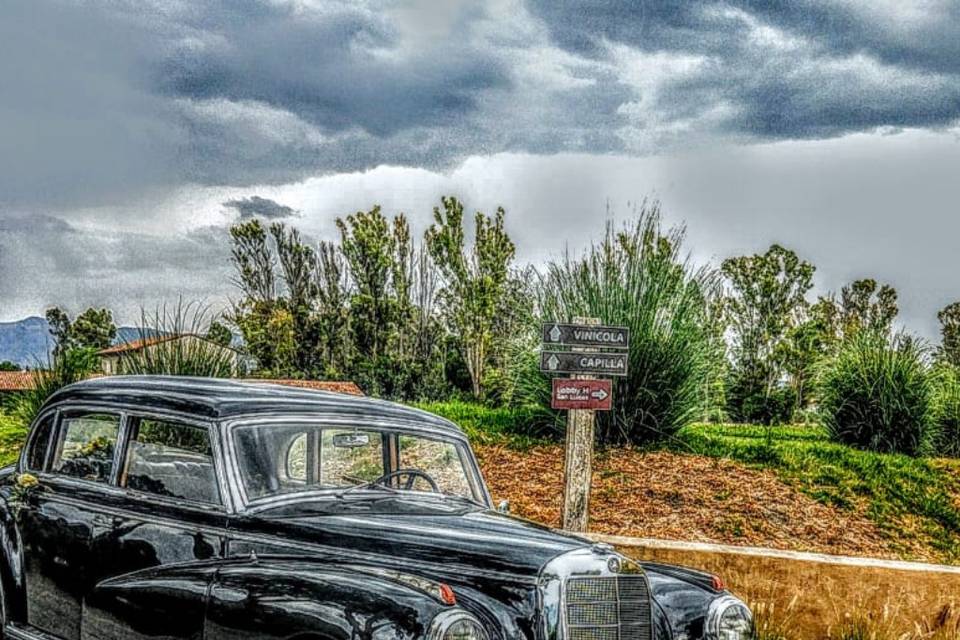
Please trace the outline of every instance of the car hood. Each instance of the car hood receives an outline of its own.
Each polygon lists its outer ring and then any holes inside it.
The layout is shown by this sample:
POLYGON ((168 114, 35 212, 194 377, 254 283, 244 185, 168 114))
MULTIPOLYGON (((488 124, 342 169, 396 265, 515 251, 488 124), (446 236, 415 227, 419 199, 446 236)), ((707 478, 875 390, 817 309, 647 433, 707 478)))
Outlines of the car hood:
MULTIPOLYGON (((262 514, 237 518, 231 525, 242 553, 247 540, 256 554, 310 555, 348 565, 362 565, 389 568, 454 585, 460 602, 478 616, 491 615, 509 637, 524 638, 535 637, 532 628, 539 589, 545 567, 562 556, 597 546, 593 541, 557 532, 541 525, 480 508, 446 512, 428 509, 415 514, 375 513, 286 513, 281 517, 262 514)), ((702 637, 705 614, 711 600, 722 594, 711 588, 710 576, 694 571, 641 562, 649 582, 658 626, 681 631, 688 638, 702 637)), ((611 553, 607 547, 594 548, 599 557, 611 553)), ((668 632, 657 637, 670 637, 668 632)))
POLYGON ((554 557, 569 551, 590 546, 590 541, 560 534, 546 527, 492 511, 476 509, 449 513, 402 515, 376 513, 354 514, 285 516, 281 518, 271 518, 267 515, 249 518, 237 523, 240 528, 265 533, 287 545, 321 546, 354 556, 359 561, 396 561, 402 559, 408 562, 452 568, 470 573, 498 573, 515 576, 526 581, 535 580, 541 568, 554 557))

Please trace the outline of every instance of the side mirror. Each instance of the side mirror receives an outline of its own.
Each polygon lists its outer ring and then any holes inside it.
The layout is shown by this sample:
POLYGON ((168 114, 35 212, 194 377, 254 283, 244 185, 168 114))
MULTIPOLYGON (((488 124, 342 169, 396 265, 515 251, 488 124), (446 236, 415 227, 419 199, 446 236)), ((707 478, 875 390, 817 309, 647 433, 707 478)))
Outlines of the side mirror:
POLYGON ((502 500, 498 505, 497 512, 504 514, 510 514, 510 500, 502 500))

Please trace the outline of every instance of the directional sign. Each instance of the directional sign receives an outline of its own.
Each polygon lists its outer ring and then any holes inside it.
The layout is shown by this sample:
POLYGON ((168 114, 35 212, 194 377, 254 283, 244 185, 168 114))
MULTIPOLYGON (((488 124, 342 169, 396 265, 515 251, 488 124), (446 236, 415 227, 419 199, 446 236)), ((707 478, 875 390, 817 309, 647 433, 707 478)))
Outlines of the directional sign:
POLYGON ((622 377, 627 376, 628 358, 626 353, 591 353, 544 351, 541 354, 541 371, 550 374, 577 374, 622 377))
POLYGON ((612 380, 605 380, 553 379, 552 409, 558 410, 585 409, 591 410, 606 411, 612 410, 612 380))
POLYGON ((624 327, 596 326, 572 324, 546 323, 543 326, 543 342, 547 345, 578 347, 605 347, 611 349, 629 349, 629 330, 624 327))

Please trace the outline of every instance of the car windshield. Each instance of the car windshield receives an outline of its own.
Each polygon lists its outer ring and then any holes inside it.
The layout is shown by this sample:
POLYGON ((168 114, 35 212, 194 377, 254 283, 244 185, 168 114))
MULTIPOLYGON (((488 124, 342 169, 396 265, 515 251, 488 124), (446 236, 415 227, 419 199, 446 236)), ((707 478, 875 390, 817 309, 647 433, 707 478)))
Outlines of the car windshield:
POLYGON ((413 494, 455 496, 482 503, 483 498, 469 449, 460 442, 398 430, 341 425, 269 423, 237 425, 232 431, 240 475, 249 502, 282 495, 325 493, 337 497, 402 492, 413 494))

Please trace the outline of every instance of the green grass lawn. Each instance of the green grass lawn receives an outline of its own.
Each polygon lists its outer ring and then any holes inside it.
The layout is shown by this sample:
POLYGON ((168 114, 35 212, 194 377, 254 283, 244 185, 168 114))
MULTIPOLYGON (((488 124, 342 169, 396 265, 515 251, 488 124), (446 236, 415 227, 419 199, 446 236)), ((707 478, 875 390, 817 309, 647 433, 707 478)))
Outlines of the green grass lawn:
POLYGON ((23 443, 26 437, 26 426, 0 410, 0 467, 8 466, 16 461, 23 443))
POLYGON ((678 451, 732 459, 756 468, 772 468, 782 479, 818 501, 851 510, 860 509, 894 540, 906 540, 915 536, 930 545, 947 562, 960 563, 960 461, 920 459, 905 456, 864 452, 831 442, 823 430, 814 426, 768 428, 744 425, 708 425, 696 424, 683 429, 672 448, 678 451))

